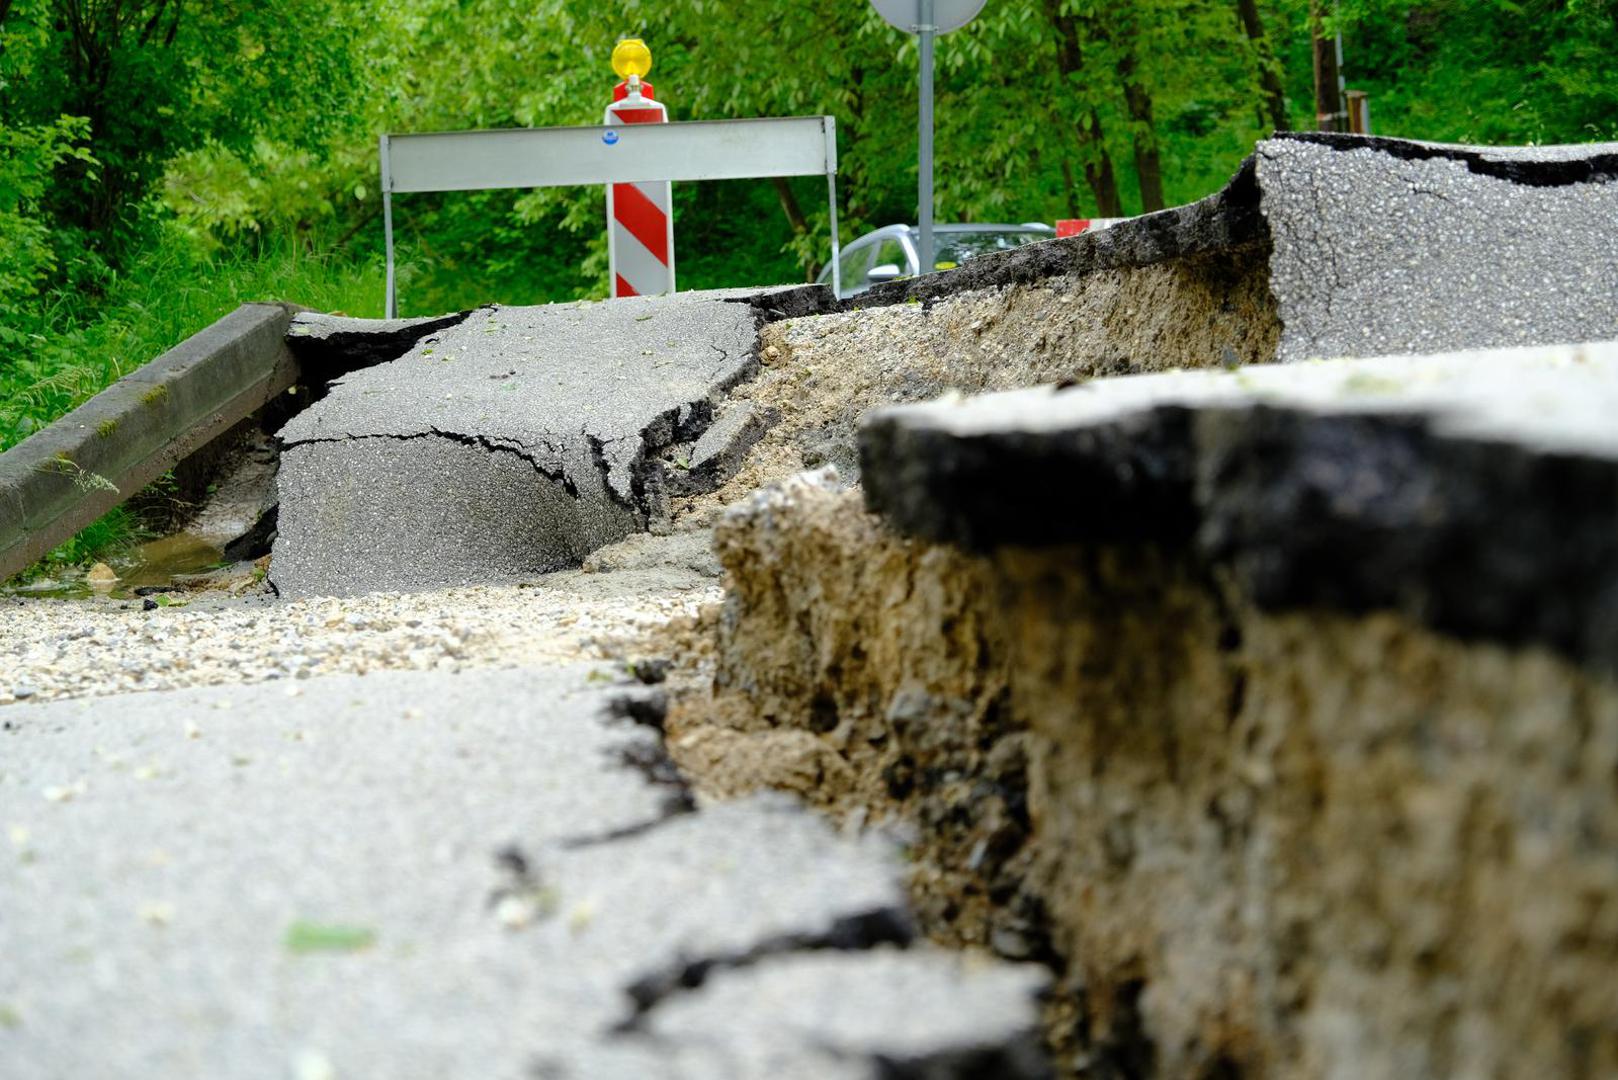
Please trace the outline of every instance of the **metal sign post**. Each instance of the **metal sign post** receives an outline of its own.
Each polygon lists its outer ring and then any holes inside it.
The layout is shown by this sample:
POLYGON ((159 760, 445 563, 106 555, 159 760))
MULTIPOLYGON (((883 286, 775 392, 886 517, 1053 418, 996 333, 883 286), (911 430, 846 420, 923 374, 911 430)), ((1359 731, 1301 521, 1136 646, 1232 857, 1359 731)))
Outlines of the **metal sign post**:
POLYGON ((924 274, 935 268, 934 236, 933 151, 934 127, 933 119, 934 81, 934 0, 917 0, 917 26, 919 59, 918 212, 920 268, 924 274))
POLYGON ((970 22, 982 9, 987 0, 869 0, 873 7, 890 25, 917 35, 920 69, 918 136, 918 218, 920 271, 926 274, 934 269, 933 175, 934 169, 934 39, 937 34, 950 32, 970 22))

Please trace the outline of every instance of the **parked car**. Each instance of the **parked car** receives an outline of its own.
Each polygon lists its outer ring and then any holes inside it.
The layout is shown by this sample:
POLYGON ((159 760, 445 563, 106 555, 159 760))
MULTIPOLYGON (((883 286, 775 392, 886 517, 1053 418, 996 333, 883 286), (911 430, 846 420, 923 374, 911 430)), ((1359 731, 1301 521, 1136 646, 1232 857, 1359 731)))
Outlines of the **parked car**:
MULTIPOLYGON (((840 254, 841 274, 840 298, 852 297, 876 284, 918 274, 920 270, 919 250, 919 230, 913 226, 895 224, 869 232, 843 247, 840 254)), ((1020 224, 944 224, 934 226, 934 270, 949 269, 978 255, 1012 249, 1028 243, 1055 237, 1054 227, 1039 223, 1020 224)), ((829 263, 816 280, 829 285, 833 277, 829 263)))

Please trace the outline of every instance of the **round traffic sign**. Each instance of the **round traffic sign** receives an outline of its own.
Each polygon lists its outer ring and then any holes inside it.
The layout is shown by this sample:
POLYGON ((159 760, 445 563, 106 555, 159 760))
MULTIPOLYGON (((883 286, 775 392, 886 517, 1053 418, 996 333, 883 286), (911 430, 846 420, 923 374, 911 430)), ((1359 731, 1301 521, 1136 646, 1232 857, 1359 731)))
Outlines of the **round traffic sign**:
MULTIPOLYGON (((936 33, 947 33, 963 26, 977 16, 985 5, 986 0, 933 0, 933 25, 936 33)), ((920 22, 920 0, 869 0, 872 6, 890 25, 910 33, 916 33, 920 22)))

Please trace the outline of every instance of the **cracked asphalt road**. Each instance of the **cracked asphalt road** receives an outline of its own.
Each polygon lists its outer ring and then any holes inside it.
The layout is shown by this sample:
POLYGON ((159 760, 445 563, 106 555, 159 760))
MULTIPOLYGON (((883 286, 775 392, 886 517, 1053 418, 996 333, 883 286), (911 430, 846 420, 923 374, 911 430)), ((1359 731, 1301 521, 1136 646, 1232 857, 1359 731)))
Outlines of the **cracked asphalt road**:
POLYGON ((1272 233, 1271 282, 1284 330, 1277 358, 1282 361, 1610 339, 1618 335, 1618 250, 1610 224, 1618 215, 1618 144, 1517 148, 1456 147, 1388 140, 1328 141, 1307 137, 1265 140, 1255 149, 1261 204, 1272 233))
MULTIPOLYGON (((280 535, 274 551, 273 580, 286 596, 345 595, 382 589, 452 585, 577 565, 588 552, 642 528, 660 509, 662 484, 658 450, 694 441, 711 420, 714 398, 753 366, 759 314, 746 295, 726 292, 522 308, 486 308, 417 340, 397 359, 352 372, 333 383, 329 393, 282 428, 280 535)), ((350 350, 364 333, 343 319, 350 350)), ((321 316, 293 329, 319 330, 321 316)))
POLYGON ((595 665, 540 669, 350 675, 5 706, 0 741, 0 957, 0 1075, 23 1077, 554 1077, 871 1076, 894 1062, 922 1065, 1003 1057, 1011 1076, 1038 1075, 1037 1003, 1043 970, 950 955, 911 942, 897 841, 876 831, 844 836, 799 804, 775 796, 693 810, 663 759, 659 732, 626 719, 616 701, 646 688, 604 683, 595 665))

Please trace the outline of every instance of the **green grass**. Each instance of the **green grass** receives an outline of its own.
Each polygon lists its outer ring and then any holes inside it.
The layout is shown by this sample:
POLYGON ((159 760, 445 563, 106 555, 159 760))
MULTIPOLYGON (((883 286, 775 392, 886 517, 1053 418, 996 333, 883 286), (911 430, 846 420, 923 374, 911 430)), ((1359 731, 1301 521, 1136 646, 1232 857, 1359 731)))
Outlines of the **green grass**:
POLYGON ((340 310, 356 316, 381 315, 384 274, 380 265, 362 265, 330 256, 313 255, 292 245, 275 246, 264 252, 206 259, 190 256, 178 241, 151 250, 116 280, 100 303, 58 298, 33 310, 7 313, 2 321, 13 329, 6 363, 0 366, 0 451, 63 415, 110 384, 246 302, 287 299, 319 310, 340 310))
MULTIPOLYGON (((111 283, 101 298, 53 296, 30 308, 0 312, 0 326, 4 326, 4 359, 0 363, 0 452, 67 413, 109 385, 248 301, 288 300, 316 309, 365 316, 382 315, 383 267, 305 251, 292 244, 265 244, 256 253, 204 258, 190 254, 183 238, 171 237, 146 252, 111 283)), ((119 506, 52 552, 21 578, 33 578, 107 558, 151 536, 136 513, 119 506)), ((155 407, 163 404, 163 388, 154 388, 145 403, 155 407)), ((99 434, 109 438, 113 429, 104 423, 99 434)))

